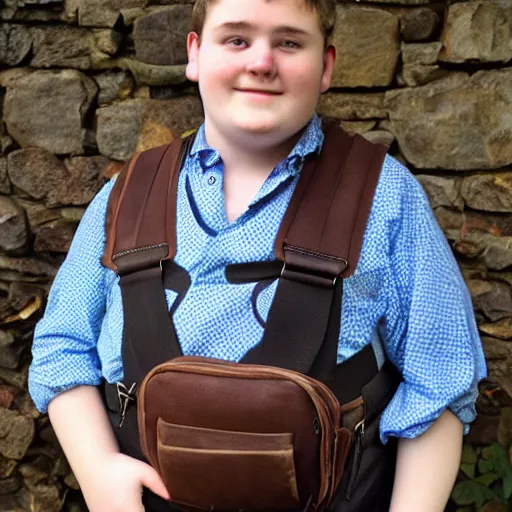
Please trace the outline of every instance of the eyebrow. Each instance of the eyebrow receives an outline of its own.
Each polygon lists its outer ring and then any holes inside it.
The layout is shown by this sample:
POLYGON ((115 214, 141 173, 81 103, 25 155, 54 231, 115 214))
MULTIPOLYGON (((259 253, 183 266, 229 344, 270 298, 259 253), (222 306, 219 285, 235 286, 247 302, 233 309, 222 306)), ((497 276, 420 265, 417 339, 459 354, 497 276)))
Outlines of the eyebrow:
MULTIPOLYGON (((254 31, 256 28, 256 26, 247 22, 241 21, 239 22, 226 22, 220 25, 214 29, 215 31, 230 30, 237 30, 254 31)), ((279 26, 272 30, 273 33, 278 34, 290 34, 295 35, 310 36, 309 32, 300 28, 292 26, 282 25, 284 26, 279 26)))

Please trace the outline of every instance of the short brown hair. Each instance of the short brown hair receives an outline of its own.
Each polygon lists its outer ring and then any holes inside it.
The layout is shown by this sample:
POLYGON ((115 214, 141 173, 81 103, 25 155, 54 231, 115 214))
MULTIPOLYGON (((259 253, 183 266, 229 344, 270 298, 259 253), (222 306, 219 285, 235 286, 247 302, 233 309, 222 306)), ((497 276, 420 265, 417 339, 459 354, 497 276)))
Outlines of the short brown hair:
MULTIPOLYGON (((336 15, 335 10, 335 0, 302 0, 307 8, 316 11, 322 32, 323 32, 326 43, 330 40, 334 29, 336 15)), ((207 13, 208 5, 214 3, 219 0, 196 0, 193 10, 192 19, 192 30, 200 36, 202 32, 207 13)))

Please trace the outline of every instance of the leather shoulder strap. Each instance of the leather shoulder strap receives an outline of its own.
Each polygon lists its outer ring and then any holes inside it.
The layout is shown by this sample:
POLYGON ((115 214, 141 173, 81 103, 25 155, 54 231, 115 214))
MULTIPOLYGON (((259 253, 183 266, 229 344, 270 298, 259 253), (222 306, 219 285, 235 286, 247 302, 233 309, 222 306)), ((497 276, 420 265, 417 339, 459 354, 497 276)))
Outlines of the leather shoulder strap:
POLYGON ((326 127, 324 145, 320 157, 307 163, 304 168, 276 238, 275 247, 276 256, 291 268, 302 268, 320 274, 332 276, 349 277, 355 271, 361 250, 364 234, 380 172, 387 149, 383 145, 371 143, 359 135, 351 136, 334 124, 326 127))
POLYGON ((119 175, 110 195, 106 218, 106 243, 101 263, 119 273, 125 273, 146 268, 155 264, 154 259, 172 259, 176 252, 176 199, 178 179, 184 157, 190 146, 192 137, 185 139, 177 139, 168 145, 155 148, 136 154, 127 162, 119 175), (120 268, 121 259, 123 268, 120 268))

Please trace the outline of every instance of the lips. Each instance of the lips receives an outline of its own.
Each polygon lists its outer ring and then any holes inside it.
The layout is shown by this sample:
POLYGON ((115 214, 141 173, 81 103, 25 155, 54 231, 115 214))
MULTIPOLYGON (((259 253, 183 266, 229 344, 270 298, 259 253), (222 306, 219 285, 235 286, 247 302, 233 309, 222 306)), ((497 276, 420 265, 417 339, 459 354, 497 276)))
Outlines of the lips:
POLYGON ((236 91, 245 93, 249 93, 267 95, 277 96, 282 94, 282 92, 269 90, 265 90, 249 88, 243 88, 245 89, 239 88, 235 88, 236 91))

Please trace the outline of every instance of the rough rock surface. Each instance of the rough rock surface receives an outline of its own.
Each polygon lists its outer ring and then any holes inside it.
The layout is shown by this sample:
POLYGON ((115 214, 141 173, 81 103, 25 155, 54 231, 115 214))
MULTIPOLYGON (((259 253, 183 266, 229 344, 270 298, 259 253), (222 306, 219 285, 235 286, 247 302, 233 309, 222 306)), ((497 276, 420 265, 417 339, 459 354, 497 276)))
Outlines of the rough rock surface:
POLYGON ((420 64, 418 65, 405 65, 403 68, 401 77, 403 84, 412 87, 421 86, 447 76, 449 72, 437 65, 426 65, 420 64))
POLYGON ((34 55, 30 63, 32 67, 40 68, 63 67, 71 67, 76 69, 85 70, 90 69, 89 40, 91 34, 88 30, 76 27, 57 27, 52 27, 38 28, 33 30, 33 51, 34 55))
POLYGON ((400 18, 400 29, 403 40, 409 42, 428 40, 432 35, 438 26, 440 19, 438 14, 430 8, 417 8, 400 18))
POLYGON ((74 70, 64 70, 60 71, 37 71, 15 81, 8 87, 4 102, 4 120, 11 136, 22 146, 38 146, 56 154, 81 154, 84 150, 84 141, 85 133, 83 127, 84 118, 96 94, 97 88, 93 80, 74 70))
POLYGON ((32 35, 30 31, 27 27, 20 25, 14 25, 2 24, 0 27, 0 64, 11 66, 17 66, 23 61, 30 51, 32 44, 32 35))
POLYGON ((475 310, 482 313, 488 321, 494 322, 512 316, 512 287, 504 281, 474 279, 466 281, 472 297, 475 310))
POLYGON ((419 168, 439 168, 459 170, 493 168, 503 167, 512 163, 512 77, 512 68, 496 71, 481 71, 470 77, 463 73, 455 73, 425 86, 387 92, 385 96, 390 118, 389 128, 397 137, 401 151, 410 163, 419 168))
POLYGON ((487 211, 512 213, 512 172, 505 172, 507 173, 483 174, 467 177, 463 180, 461 192, 465 202, 470 208, 487 211))
POLYGON ((34 423, 32 419, 24 416, 14 411, 7 409, 0 409, 0 454, 5 457, 18 460, 22 459, 32 442, 34 435, 34 423))
POLYGON ((38 148, 25 148, 11 153, 8 157, 8 164, 9 174, 14 185, 35 199, 42 199, 49 208, 62 205, 83 205, 91 201, 103 182, 102 171, 109 161, 102 156, 86 157, 76 157, 67 159, 63 162, 46 150, 38 148))
POLYGON ((136 151, 147 149, 170 142, 173 138, 191 129, 197 128, 202 121, 202 108, 199 100, 195 95, 176 99, 160 101, 139 99, 129 100, 97 110, 98 138, 98 148, 103 155, 116 160, 126 160, 136 151))
POLYGON ((8 168, 9 176, 12 182, 16 187, 35 199, 44 199, 50 190, 59 186, 60 183, 66 179, 66 171, 64 166, 60 160, 47 150, 33 147, 21 149, 10 153, 8 157, 8 168))
POLYGON ((0 194, 9 194, 11 191, 11 187, 9 179, 7 173, 7 158, 0 158, 0 194))
POLYGON ((21 252, 26 248, 28 240, 27 224, 24 210, 10 198, 6 196, 0 196, 0 250, 4 251, 11 254, 15 254, 21 252))
POLYGON ((512 3, 508 0, 484 0, 455 3, 449 6, 447 19, 442 35, 443 49, 439 59, 449 62, 458 63, 475 60, 485 62, 506 62, 512 59, 512 3))
POLYGON ((192 7, 188 5, 175 5, 158 12, 147 15, 137 19, 134 24, 133 35, 136 54, 137 59, 149 64, 160 65, 172 65, 183 64, 187 63, 186 37, 190 29, 190 23, 192 11, 192 7))
POLYGON ((464 203, 460 193, 462 179, 457 177, 446 177, 430 175, 417 175, 416 177, 423 187, 428 196, 432 208, 436 208, 440 206, 455 208, 459 210, 463 209, 464 203))
POLYGON ((97 75, 93 77, 99 87, 98 102, 100 106, 106 105, 118 100, 128 99, 131 95, 135 86, 131 73, 124 71, 108 71, 97 75))
POLYGON ((317 112, 321 115, 349 121, 352 120, 383 119, 387 118, 384 106, 384 93, 353 94, 328 92, 321 96, 317 107, 317 112))
POLYGON ((332 87, 360 87, 387 86, 392 83, 400 52, 399 33, 399 18, 391 13, 375 8, 338 5, 336 25, 333 37, 333 43, 337 49, 337 57, 332 82, 332 87), (379 30, 374 29, 379 26, 379 30))
MULTIPOLYGON (((393 4, 407 6, 411 6, 424 5, 430 3, 430 0, 368 0, 368 3, 381 4, 393 4)), ((445 2, 448 0, 443 0, 441 1, 445 2)))
POLYGON ((77 224, 63 220, 56 220, 41 226, 35 229, 34 250, 36 253, 41 252, 52 252, 67 253, 77 227, 77 224))
POLYGON ((401 48, 402 62, 405 64, 435 64, 443 45, 439 42, 434 42, 432 43, 402 43, 401 48))
POLYGON ((70 21, 78 19, 78 25, 86 27, 105 27, 107 28, 114 27, 120 18, 120 12, 122 8, 139 7, 145 7, 147 4, 147 0, 65 0, 65 7, 67 16, 70 21))
POLYGON ((112 56, 118 53, 119 50, 123 41, 123 34, 115 30, 95 29, 92 32, 94 36, 94 41, 96 48, 102 52, 112 56))

